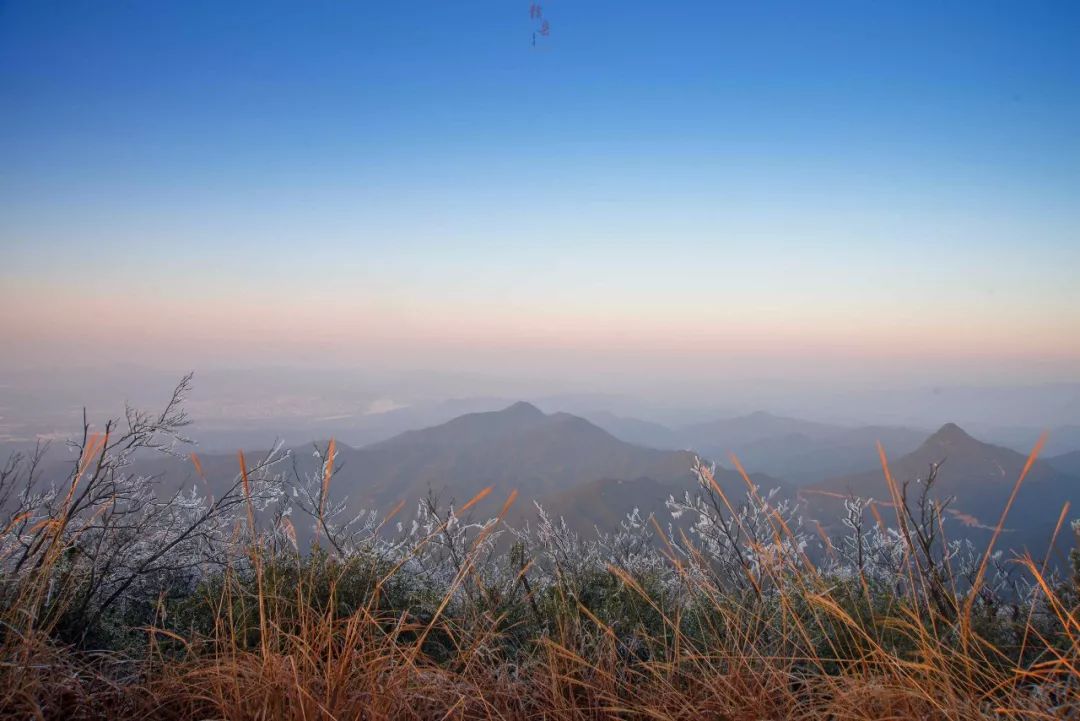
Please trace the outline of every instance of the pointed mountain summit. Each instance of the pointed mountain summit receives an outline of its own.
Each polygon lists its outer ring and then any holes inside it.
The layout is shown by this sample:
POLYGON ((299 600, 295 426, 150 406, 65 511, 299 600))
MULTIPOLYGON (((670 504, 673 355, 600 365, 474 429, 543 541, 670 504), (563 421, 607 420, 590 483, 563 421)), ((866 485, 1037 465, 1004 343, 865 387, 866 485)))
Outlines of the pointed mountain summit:
POLYGON ((496 415, 506 416, 510 416, 526 418, 539 418, 545 415, 541 410, 534 405, 526 401, 518 401, 500 411, 495 411, 496 415))
POLYGON ((933 448, 949 449, 972 448, 983 445, 955 423, 950 422, 945 424, 925 441, 924 445, 933 448))

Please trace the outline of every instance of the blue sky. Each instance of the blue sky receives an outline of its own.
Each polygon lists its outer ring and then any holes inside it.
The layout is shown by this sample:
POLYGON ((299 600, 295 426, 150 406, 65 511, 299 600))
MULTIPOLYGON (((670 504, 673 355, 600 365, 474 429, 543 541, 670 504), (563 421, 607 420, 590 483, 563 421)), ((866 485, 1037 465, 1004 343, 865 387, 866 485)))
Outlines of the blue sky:
POLYGON ((899 355, 924 368, 978 358, 1006 373, 1029 372, 1074 380, 1080 372, 1080 56, 1080 5, 1073 3, 541 2, 552 33, 532 47, 529 2, 35 2, 0 2, 0 300, 0 317, 26 361, 62 359, 74 337, 80 354, 103 361, 134 354, 148 363, 187 352, 191 363, 237 361, 245 351, 222 349, 222 339, 274 348, 286 361, 311 351, 338 362, 386 361, 425 364, 434 352, 461 368, 558 356, 571 368, 614 347, 618 357, 677 356, 697 347, 708 357, 736 345, 782 372, 795 356, 838 367, 870 364, 892 373, 899 355))

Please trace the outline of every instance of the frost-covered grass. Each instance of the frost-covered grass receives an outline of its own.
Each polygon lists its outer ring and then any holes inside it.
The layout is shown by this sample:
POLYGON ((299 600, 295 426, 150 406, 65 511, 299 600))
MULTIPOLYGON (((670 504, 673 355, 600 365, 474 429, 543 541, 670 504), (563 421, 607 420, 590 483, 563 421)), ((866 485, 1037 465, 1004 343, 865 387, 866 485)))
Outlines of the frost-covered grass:
MULTIPOLYGON (((72 474, 55 483, 37 477, 36 457, 14 459, 0 471, 3 536, 0 547, 0 711, 11 717, 382 719, 903 719, 1080 718, 1080 620, 1076 579, 1051 579, 1044 559, 1018 558, 944 539, 932 468, 914 487, 890 482, 895 519, 868 519, 862 501, 846 503, 843 536, 825 539, 805 531, 797 506, 749 483, 739 499, 725 494, 706 465, 697 466, 698 486, 669 499, 664 519, 631 512, 617 531, 583 537, 537 507, 533 523, 513 529, 503 521, 517 498, 493 499, 489 490, 455 507, 430 498, 387 515, 347 513, 346 500, 334 497, 334 445, 316 450, 321 472, 308 476, 286 473, 280 449, 255 463, 239 457, 236 476, 216 498, 193 492, 162 497, 160 480, 134 473, 136 454, 180 452, 185 381, 160 415, 129 411, 125 420, 76 441, 72 474), (473 518, 481 500, 502 510, 491 518, 473 518)), ((1064 515, 1048 522, 1048 535, 1066 531, 1064 515)))

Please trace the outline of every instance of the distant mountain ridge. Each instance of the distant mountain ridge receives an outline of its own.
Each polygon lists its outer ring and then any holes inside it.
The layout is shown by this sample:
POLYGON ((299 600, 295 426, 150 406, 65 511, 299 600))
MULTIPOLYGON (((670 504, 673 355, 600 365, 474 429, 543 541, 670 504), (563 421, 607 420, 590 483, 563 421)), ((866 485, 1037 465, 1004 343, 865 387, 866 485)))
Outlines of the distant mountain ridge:
MULTIPOLYGON (((407 432, 389 440, 343 453, 340 460, 353 472, 342 471, 334 482, 364 504, 382 508, 401 499, 417 499, 431 490, 445 499, 465 500, 491 484, 503 495, 515 489, 530 514, 533 500, 580 527, 619 519, 636 506, 649 511, 662 509, 664 497, 694 487, 696 480, 691 471, 695 456, 692 452, 654 449, 627 443, 580 417, 565 413, 545 414, 529 403, 518 402, 500 411, 468 414, 431 428, 407 432)), ((735 472, 719 467, 717 481, 741 492, 746 485, 735 472)), ((754 481, 771 486, 784 486, 782 481, 757 475, 754 481)))
POLYGON ((504 490, 516 489, 524 496, 539 499, 577 484, 608 477, 625 478, 646 476, 662 482, 673 483, 689 479, 692 454, 643 448, 623 442, 585 420, 566 413, 545 414, 531 404, 518 402, 500 411, 466 414, 441 425, 402 434, 388 440, 343 454, 341 459, 355 470, 334 481, 353 488, 361 500, 376 505, 425 495, 428 490, 465 499, 490 484, 504 490))
POLYGON ((1080 450, 1047 458, 1046 462, 1058 470, 1069 475, 1080 477, 1080 450))
MULTIPOLYGON (((495 486, 494 496, 476 510, 497 508, 511 491, 519 493, 514 519, 532 517, 535 501, 581 530, 590 530, 594 524, 610 528, 636 507, 648 512, 662 511, 664 498, 695 488, 694 452, 649 448, 622 441, 582 417, 560 412, 546 414, 528 402, 516 402, 498 411, 471 412, 437 425, 407 432, 357 449, 339 442, 331 491, 335 498, 348 497, 351 509, 371 508, 384 511, 403 501, 411 505, 433 492, 442 504, 463 503, 488 486, 495 486)), ((202 456, 201 463, 211 478, 231 478, 237 468, 234 454, 202 456)), ((717 482, 739 496, 746 491, 745 483, 738 473, 721 466, 716 471, 717 482)), ((293 460, 299 473, 316 473, 319 462, 308 449, 293 448, 293 460)), ((180 484, 194 480, 188 463, 167 461, 169 476, 178 475, 180 484)), ((783 481, 754 473, 752 481, 766 488, 780 487, 790 496, 795 494, 783 481)))
POLYGON ((885 426, 850 427, 775 415, 763 410, 745 415, 714 420, 673 429, 654 423, 600 413, 586 415, 593 421, 621 439, 656 448, 691 449, 704 456, 725 462, 733 452, 745 466, 798 485, 818 483, 837 475, 857 472, 873 462, 875 442, 880 441, 900 454, 912 451, 927 437, 927 431, 903 427, 885 426))

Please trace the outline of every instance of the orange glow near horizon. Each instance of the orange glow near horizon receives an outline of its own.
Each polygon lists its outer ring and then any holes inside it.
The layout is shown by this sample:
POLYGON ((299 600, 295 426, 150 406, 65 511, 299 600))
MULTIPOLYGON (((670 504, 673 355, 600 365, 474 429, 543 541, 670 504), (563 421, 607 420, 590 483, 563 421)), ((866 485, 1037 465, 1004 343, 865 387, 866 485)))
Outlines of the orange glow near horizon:
POLYGON ((256 293, 233 298, 148 296, 137 302, 124 293, 83 293, 59 288, 25 288, 3 300, 0 323, 19 348, 76 349, 101 361, 120 360, 133 354, 147 363, 179 356, 196 363, 203 352, 219 360, 239 360, 251 353, 277 353, 282 361, 314 352, 329 362, 347 362, 375 356, 394 360, 441 352, 460 360, 493 356, 512 362, 517 357, 606 359, 627 365, 647 361, 679 367, 679 359, 762 358, 797 369, 804 360, 827 362, 934 363, 965 360, 991 364, 1007 360, 1042 359, 1080 366, 1080 333, 1065 333, 1066 327, 1080 328, 1076 317, 1063 319, 1031 308, 1008 313, 942 308, 927 312, 878 304, 799 303, 688 305, 669 304, 653 308, 629 298, 624 308, 613 302, 599 306, 554 302, 481 303, 473 300, 354 296, 327 303, 256 293))

